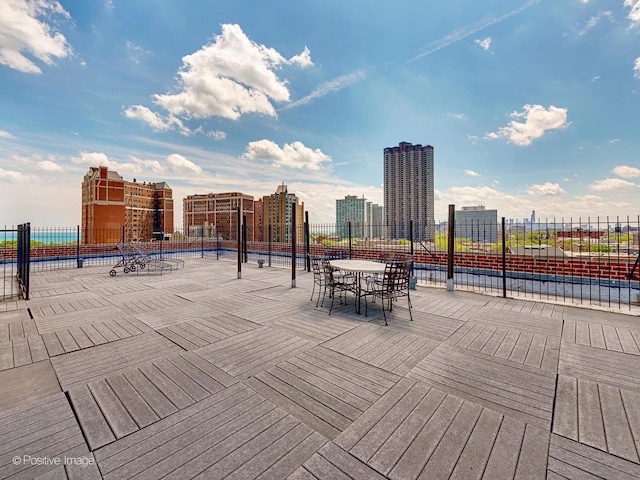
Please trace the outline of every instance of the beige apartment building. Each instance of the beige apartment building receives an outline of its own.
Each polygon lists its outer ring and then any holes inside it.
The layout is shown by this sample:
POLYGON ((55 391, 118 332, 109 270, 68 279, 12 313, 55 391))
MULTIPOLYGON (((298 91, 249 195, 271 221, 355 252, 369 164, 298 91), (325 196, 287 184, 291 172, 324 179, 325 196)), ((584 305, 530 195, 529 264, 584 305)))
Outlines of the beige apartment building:
POLYGON ((217 234, 222 239, 237 239, 237 231, 238 227, 237 210, 239 206, 241 210, 241 222, 246 222, 248 240, 254 240, 254 200, 252 196, 237 192, 228 192, 226 193, 214 193, 190 195, 183 199, 183 223, 185 235, 200 237, 204 234, 205 238, 215 238, 217 234))

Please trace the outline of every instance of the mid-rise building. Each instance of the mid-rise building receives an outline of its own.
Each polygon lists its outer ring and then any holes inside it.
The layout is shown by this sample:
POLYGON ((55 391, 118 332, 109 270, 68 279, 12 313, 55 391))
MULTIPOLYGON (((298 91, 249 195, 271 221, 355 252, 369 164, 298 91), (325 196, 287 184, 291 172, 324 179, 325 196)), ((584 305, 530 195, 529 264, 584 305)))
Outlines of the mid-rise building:
POLYGON ((82 184, 82 221, 83 243, 87 244, 98 243, 109 243, 137 241, 147 241, 153 238, 160 239, 174 231, 172 190, 166 182, 139 182, 135 179, 131 182, 124 180, 116 171, 109 171, 108 166, 91 167, 82 184))
POLYGON ((261 242, 264 241, 263 232, 263 219, 264 207, 263 199, 254 200, 254 236, 253 240, 261 242))
POLYGON ((342 199, 336 199, 336 233, 339 238, 348 238, 350 233, 352 238, 364 238, 366 236, 366 227, 368 220, 366 215, 367 211, 366 206, 367 202, 364 197, 351 196, 349 195, 342 199), (351 224, 351 230, 349 233, 349 224, 351 224))
POLYGON ((367 202, 366 209, 367 226, 366 231, 366 235, 370 238, 381 238, 385 235, 383 207, 371 202, 367 202))
POLYGON ((183 199, 183 222, 185 233, 190 236, 204 236, 209 238, 234 239, 238 239, 238 207, 240 207, 241 215, 240 222, 245 222, 248 240, 254 240, 254 198, 249 195, 237 192, 227 192, 225 193, 211 193, 190 195, 183 199))
POLYGON ((497 210, 494 209, 488 210, 482 205, 477 206, 465 206, 455 212, 455 237, 468 239, 474 242, 496 243, 498 237, 497 214, 497 210))
POLYGON ((389 147, 384 149, 384 218, 388 233, 388 237, 393 239, 408 238, 410 234, 410 222, 413 221, 413 234, 416 239, 435 240, 434 195, 434 148, 429 145, 425 146, 402 142, 396 147, 389 147))
POLYGON ((297 227, 296 231, 297 241, 302 243, 304 232, 304 202, 300 202, 296 195, 288 192, 287 186, 283 183, 277 187, 276 193, 263 197, 263 237, 265 241, 269 241, 269 227, 272 233, 271 241, 278 242, 290 243, 292 239, 292 206, 295 206, 295 220, 297 227))

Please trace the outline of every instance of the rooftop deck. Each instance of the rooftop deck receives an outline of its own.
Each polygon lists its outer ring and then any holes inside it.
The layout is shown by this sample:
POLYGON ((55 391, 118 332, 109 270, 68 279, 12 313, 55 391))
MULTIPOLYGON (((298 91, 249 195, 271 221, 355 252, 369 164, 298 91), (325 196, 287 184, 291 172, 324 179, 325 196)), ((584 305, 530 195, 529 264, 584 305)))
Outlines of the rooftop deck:
POLYGON ((397 303, 385 328, 379 302, 365 316, 355 314, 353 302, 335 306, 333 315, 309 301, 313 282, 312 274, 298 273, 297 288, 291 289, 290 270, 244 266, 242 281, 237 279, 235 263, 205 259, 187 260, 186 267, 170 273, 108 276, 107 267, 33 273, 31 279, 31 300, 0 304, 0 478, 170 478, 291 479, 542 478, 640 478, 640 320, 638 316, 419 287, 412 295, 414 321, 410 323, 405 301, 397 303))

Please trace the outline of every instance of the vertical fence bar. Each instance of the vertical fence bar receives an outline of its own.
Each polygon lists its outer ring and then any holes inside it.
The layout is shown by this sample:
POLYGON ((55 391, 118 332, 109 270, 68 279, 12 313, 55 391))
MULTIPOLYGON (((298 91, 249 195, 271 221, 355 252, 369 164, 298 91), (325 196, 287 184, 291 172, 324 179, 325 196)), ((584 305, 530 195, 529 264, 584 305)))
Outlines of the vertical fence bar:
POLYGON ((201 244, 201 258, 204 258, 204 236, 205 234, 204 229, 204 225, 202 229, 201 244))
POLYGON ((411 264, 411 268, 410 272, 411 276, 414 276, 414 264, 413 260, 414 256, 414 221, 410 219, 409 226, 409 238, 410 246, 411 264))
POLYGON ((242 228, 243 250, 243 255, 244 263, 248 263, 248 244, 246 219, 246 215, 244 215, 243 218, 242 228))
POLYGON ((242 253, 241 232, 241 225, 242 221, 241 214, 241 210, 239 206, 237 208, 237 250, 237 278, 240 279, 242 278, 242 253))
POLYGON ((505 221, 505 217, 501 217, 502 239, 502 282, 503 298, 506 298, 506 290, 507 286, 506 277, 506 240, 505 221))
POLYGON ((219 232, 217 226, 216 228, 216 259, 219 260, 219 252, 220 248, 219 243, 219 232))
POLYGON ((455 224, 455 205, 451 204, 449 205, 448 220, 448 253, 447 276, 447 282, 446 286, 448 291, 454 291, 454 270, 455 224))
POLYGON ((297 224, 296 219, 296 209, 297 205, 294 201, 291 206, 291 224, 292 228, 291 233, 291 254, 292 276, 291 287, 294 288, 296 287, 296 259, 297 251, 296 246, 297 240, 296 236, 297 224))
POLYGON ((82 263, 80 257, 80 227, 78 224, 77 228, 76 243, 76 254, 77 268, 82 268, 82 263))
POLYGON ((350 220, 348 223, 348 235, 349 255, 349 259, 353 258, 352 257, 352 223, 350 220))
POLYGON ((309 218, 309 214, 307 210, 305 213, 305 230, 304 228, 305 242, 304 240, 305 246, 306 268, 307 272, 311 272, 310 257, 310 233, 309 218))

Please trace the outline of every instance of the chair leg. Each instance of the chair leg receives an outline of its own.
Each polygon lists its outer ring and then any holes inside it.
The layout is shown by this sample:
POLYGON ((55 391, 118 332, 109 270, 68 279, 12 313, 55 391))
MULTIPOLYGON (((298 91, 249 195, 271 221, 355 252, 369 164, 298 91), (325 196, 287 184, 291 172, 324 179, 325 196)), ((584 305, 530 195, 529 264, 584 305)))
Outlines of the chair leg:
POLYGON ((384 305, 384 300, 382 299, 381 301, 383 313, 384 318, 385 322, 385 326, 388 326, 384 305))
POLYGON ((410 316, 410 320, 413 321, 411 309, 412 307, 412 305, 409 294, 408 296, 407 294, 408 302, 409 312, 410 316))
POLYGON ((332 289, 330 289, 331 304, 330 308, 329 315, 331 315, 334 302, 335 298, 335 291, 332 289))
POLYGON ((316 282, 314 279, 313 289, 312 287, 312 293, 310 301, 314 300, 313 299, 314 294, 315 290, 316 282))

